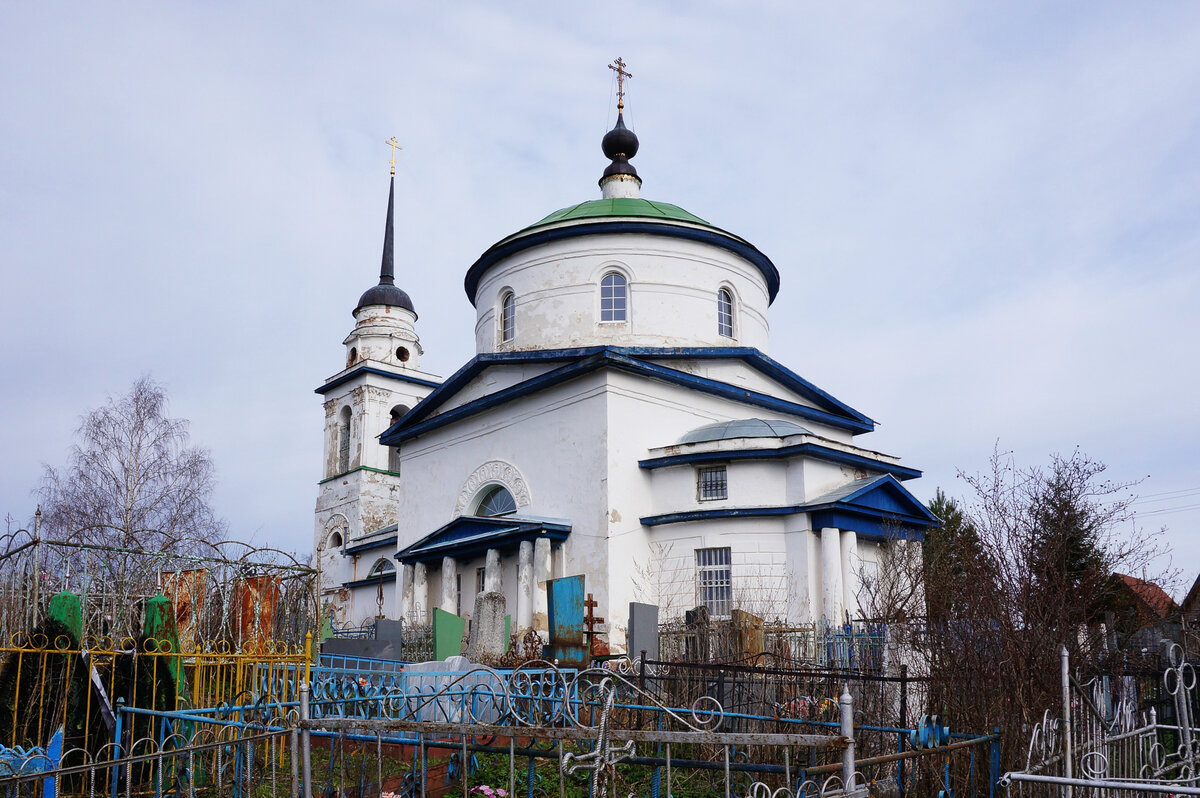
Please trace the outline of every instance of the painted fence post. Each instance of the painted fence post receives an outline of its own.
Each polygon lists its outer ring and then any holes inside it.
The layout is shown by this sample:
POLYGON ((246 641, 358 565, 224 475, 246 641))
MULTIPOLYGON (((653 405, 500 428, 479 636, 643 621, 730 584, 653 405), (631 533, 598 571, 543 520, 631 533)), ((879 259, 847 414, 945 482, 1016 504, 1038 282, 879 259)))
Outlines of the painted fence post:
MULTIPOLYGON (((118 762, 122 757, 123 718, 125 701, 124 697, 118 697, 115 706, 115 719, 113 740, 114 746, 113 759, 118 762)), ((118 784, 120 777, 121 765, 113 765, 110 792, 111 798, 116 798, 118 791, 118 784)))
POLYGON ((855 768, 855 750, 853 720, 853 711, 854 701, 848 689, 848 683, 843 682, 843 691, 839 699, 840 711, 840 727, 841 735, 848 741, 842 755, 842 768, 843 790, 849 795, 854 778, 855 768))
MULTIPOLYGON (((1062 702, 1064 773, 1065 777, 1069 779, 1073 777, 1072 751, 1072 723, 1070 699, 1070 686, 1069 653, 1064 644, 1060 651, 1062 702)), ((1073 798, 1073 787, 1069 784, 1064 787, 1064 798, 1073 798)))
POLYGON ((305 682, 300 685, 299 692, 301 730, 301 749, 303 776, 303 798, 312 798, 312 779, 310 734, 307 724, 310 719, 309 690, 309 684, 305 682))

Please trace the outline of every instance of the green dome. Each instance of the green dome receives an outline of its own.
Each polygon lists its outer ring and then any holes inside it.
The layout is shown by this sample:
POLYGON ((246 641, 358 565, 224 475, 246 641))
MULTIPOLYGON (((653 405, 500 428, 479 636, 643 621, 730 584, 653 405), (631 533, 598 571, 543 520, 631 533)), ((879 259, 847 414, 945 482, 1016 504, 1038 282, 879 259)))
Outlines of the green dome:
POLYGON ((481 277, 492 265, 522 250, 552 241, 583 235, 641 233, 702 242, 721 247, 747 260, 760 270, 766 281, 769 301, 773 301, 779 288, 779 272, 769 258, 748 242, 675 205, 632 197, 622 197, 587 201, 555 211, 537 222, 502 239, 485 251, 468 270, 464 282, 464 289, 473 305, 481 277))
POLYGON ((613 198, 594 200, 581 203, 558 210, 524 229, 528 230, 560 222, 582 219, 613 217, 639 217, 667 221, 684 222, 719 229, 702 219, 675 205, 638 198, 613 198))

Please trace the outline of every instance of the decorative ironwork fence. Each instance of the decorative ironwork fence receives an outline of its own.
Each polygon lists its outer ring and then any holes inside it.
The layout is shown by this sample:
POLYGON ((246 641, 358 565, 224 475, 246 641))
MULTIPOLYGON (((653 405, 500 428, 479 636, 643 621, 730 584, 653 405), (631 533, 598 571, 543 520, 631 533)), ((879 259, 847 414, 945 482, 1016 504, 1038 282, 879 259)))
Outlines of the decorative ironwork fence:
POLYGON ((1031 734, 1024 769, 1005 774, 1001 782, 1013 796, 1071 796, 1200 795, 1200 728, 1196 725, 1197 679, 1195 668, 1183 659, 1183 651, 1177 644, 1171 648, 1169 664, 1161 674, 1163 691, 1170 699, 1165 721, 1153 707, 1145 712, 1140 711, 1137 686, 1131 676, 1093 676, 1082 683, 1071 674, 1066 648, 1061 653, 1062 703, 1058 716, 1047 710, 1031 734))

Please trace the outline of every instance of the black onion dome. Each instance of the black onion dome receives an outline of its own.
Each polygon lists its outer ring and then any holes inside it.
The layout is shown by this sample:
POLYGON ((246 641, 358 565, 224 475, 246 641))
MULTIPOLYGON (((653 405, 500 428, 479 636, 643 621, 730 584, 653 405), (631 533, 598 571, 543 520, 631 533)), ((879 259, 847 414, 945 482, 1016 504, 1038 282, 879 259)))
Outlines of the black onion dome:
POLYGON ((620 156, 630 159, 636 155, 640 143, 635 133, 627 128, 623 121, 623 114, 619 112, 616 124, 613 129, 606 133, 602 140, 602 148, 604 155, 610 159, 615 159, 620 156))
POLYGON ((362 294, 354 311, 355 314, 362 308, 369 305, 384 305, 402 308, 415 313, 411 299, 406 292, 394 285, 380 284, 372 287, 362 294))
POLYGON ((638 150, 639 143, 636 134, 625 126, 623 119, 623 114, 619 112, 616 124, 602 139, 602 149, 606 157, 610 158, 611 162, 602 174, 601 185, 607 178, 618 175, 627 175, 639 179, 635 168, 629 163, 629 159, 635 156, 638 150))

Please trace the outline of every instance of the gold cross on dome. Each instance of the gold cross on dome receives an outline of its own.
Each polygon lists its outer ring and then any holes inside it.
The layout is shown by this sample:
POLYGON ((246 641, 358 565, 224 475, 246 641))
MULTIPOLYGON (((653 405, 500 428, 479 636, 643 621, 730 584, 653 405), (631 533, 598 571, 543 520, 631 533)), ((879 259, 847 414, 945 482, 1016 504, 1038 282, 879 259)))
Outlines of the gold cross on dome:
POLYGON ((391 161, 390 159, 391 175, 395 176, 396 151, 402 148, 398 141, 394 136, 384 143, 388 144, 392 148, 391 161))
POLYGON ((623 111, 624 88, 624 82, 626 78, 632 78, 632 74, 625 70, 626 65, 622 58, 618 57, 613 63, 607 66, 617 74, 618 86, 618 109, 623 111))

